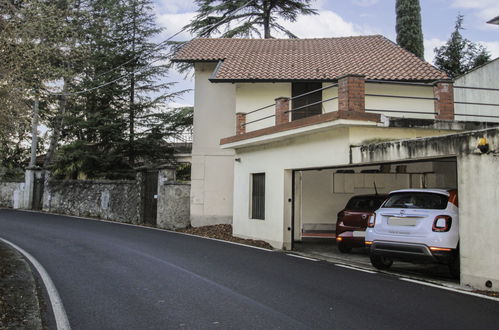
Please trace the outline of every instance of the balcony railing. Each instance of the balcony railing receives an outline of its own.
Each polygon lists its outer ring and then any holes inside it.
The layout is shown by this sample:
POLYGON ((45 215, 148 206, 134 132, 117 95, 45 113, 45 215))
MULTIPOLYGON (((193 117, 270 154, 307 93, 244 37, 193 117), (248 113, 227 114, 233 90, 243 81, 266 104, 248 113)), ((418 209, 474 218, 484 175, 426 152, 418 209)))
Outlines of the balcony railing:
POLYGON ((329 112, 362 113, 373 113, 393 117, 451 120, 470 117, 482 121, 490 121, 499 122, 499 116, 497 112, 484 114, 481 110, 485 107, 499 107, 499 104, 491 103, 454 100, 454 89, 470 89, 498 93, 499 89, 462 86, 453 86, 452 81, 438 81, 434 83, 423 83, 365 80, 363 76, 355 75, 349 75, 339 79, 336 83, 292 97, 276 97, 275 102, 245 113, 237 112, 237 135, 269 127, 281 125, 291 121, 293 112, 299 111, 318 104, 322 104, 322 114, 329 112), (323 92, 323 100, 293 108, 293 101, 316 92, 323 92), (476 106, 475 110, 461 110, 455 113, 455 104, 459 110, 460 105, 468 106, 476 106), (330 97, 324 97, 326 90, 332 90, 330 97))

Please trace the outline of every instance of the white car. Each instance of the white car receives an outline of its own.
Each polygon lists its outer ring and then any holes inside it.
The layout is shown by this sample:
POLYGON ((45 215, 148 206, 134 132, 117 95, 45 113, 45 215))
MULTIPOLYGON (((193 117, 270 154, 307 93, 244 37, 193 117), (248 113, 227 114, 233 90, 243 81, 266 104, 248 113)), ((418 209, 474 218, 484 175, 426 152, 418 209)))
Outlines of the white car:
POLYGON ((420 263, 441 263, 449 265, 449 269, 454 277, 459 277, 459 232, 457 190, 427 189, 406 189, 392 191, 387 199, 368 221, 368 227, 366 231, 365 243, 368 248, 372 265, 378 269, 386 269, 390 268, 394 260, 399 260, 420 263))

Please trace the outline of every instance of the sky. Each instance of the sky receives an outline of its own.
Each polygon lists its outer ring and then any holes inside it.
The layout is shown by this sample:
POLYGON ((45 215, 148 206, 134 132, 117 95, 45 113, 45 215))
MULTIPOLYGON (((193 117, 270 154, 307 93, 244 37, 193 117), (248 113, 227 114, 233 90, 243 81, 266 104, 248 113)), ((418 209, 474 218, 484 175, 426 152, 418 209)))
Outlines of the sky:
MULTIPOLYGON (((381 34, 393 41, 396 41, 395 22, 395 0, 312 0, 310 6, 318 10, 319 15, 311 16, 300 16, 296 22, 281 22, 285 27, 301 38, 341 37, 347 36, 381 34)), ((452 33, 457 15, 464 15, 464 29, 462 33, 464 37, 484 45, 490 52, 493 58, 499 57, 499 25, 486 24, 490 19, 499 16, 499 0, 420 0, 425 53, 425 60, 432 63, 434 58, 433 49, 444 44, 452 33)), ((154 0, 157 22, 164 30, 159 38, 163 40, 176 33, 194 17, 197 7, 193 0, 154 0)), ((171 90, 193 89, 194 79, 172 71, 168 79, 177 83, 171 90)), ((191 91, 170 105, 192 105, 194 93, 191 91)), ((177 36, 174 40, 189 40, 193 37, 187 31, 177 36)))

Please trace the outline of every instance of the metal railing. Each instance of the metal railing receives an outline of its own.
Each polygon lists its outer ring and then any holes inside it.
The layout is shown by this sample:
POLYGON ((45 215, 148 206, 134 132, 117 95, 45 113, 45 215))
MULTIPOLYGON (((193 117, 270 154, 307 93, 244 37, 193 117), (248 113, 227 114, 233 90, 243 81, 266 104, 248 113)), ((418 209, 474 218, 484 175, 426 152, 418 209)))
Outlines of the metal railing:
MULTIPOLYGON (((337 83, 317 89, 298 95, 289 98, 290 101, 315 93, 332 88, 339 86, 337 83)), ((336 99, 337 97, 331 99, 323 100, 302 106, 298 108, 289 110, 284 113, 292 112, 297 110, 318 104, 320 104, 336 99)), ((250 124, 272 118, 276 116, 274 112, 274 114, 247 122, 241 125, 244 127, 250 124)), ((276 106, 276 102, 272 104, 244 113, 247 115, 275 106, 276 106)))

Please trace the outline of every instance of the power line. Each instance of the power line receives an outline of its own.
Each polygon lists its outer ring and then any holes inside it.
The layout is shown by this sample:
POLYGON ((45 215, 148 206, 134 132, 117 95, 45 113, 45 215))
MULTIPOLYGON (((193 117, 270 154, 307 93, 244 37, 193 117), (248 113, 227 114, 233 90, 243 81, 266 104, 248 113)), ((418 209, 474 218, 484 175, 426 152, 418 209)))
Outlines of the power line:
MULTIPOLYGON (((50 95, 57 96, 69 96, 82 94, 104 87, 122 79, 127 77, 132 74, 140 72, 144 68, 140 68, 132 72, 127 73, 115 79, 97 86, 87 89, 79 91, 68 93, 49 93, 50 95)), ((248 5, 255 0, 250 0, 230 13, 223 19, 219 22, 211 24, 213 25, 211 29, 212 30, 224 23, 228 19, 242 9, 248 6, 248 5)), ((131 62, 140 58, 144 54, 141 54, 123 63, 118 66, 103 73, 96 77, 96 78, 116 70, 131 62)), ((176 36, 185 31, 186 27, 184 27, 176 33, 171 36, 163 41, 159 43, 154 47, 152 51, 155 51, 164 44, 166 43, 176 36)), ((157 59, 149 63, 152 64, 162 59, 157 59)), ((195 37, 191 39, 190 38, 189 42, 193 40, 199 37, 195 37)))

